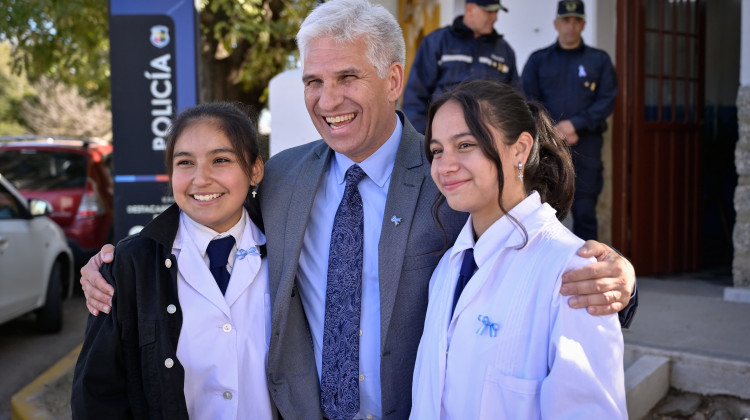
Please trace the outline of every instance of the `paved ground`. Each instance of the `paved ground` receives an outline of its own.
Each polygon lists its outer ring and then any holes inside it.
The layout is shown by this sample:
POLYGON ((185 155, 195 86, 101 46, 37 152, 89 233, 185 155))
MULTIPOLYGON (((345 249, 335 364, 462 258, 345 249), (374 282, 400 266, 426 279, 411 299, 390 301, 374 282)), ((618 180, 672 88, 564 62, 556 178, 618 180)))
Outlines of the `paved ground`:
POLYGON ((744 303, 724 302, 723 297, 724 287, 733 285, 726 274, 709 272, 677 277, 638 277, 639 303, 638 311, 629 330, 624 330, 625 343, 658 347, 668 350, 681 351, 708 356, 750 362, 750 304, 744 303))
POLYGON ((750 401, 727 396, 711 395, 707 396, 671 389, 669 394, 650 413, 644 420, 735 420, 739 419, 746 420, 750 419, 750 401))
MULTIPOLYGON (((709 272, 677 276, 653 278, 646 277, 638 279, 640 305, 630 330, 624 331, 626 345, 630 344, 657 348, 679 353, 700 355, 718 359, 750 363, 750 304, 723 301, 723 288, 733 286, 729 272, 709 272)), ((669 394, 645 417, 649 420, 671 420, 686 419, 699 420, 750 419, 750 401, 724 395, 701 395, 682 391, 672 388, 669 394)), ((750 389, 750 383, 746 383, 745 390, 750 389)))
POLYGON ((83 339, 87 315, 82 295, 75 294, 63 303, 63 329, 60 333, 47 335, 37 333, 34 329, 34 316, 31 314, 0 325, 0 390, 0 420, 8 420, 10 416, 10 397, 28 384, 81 343, 83 339))

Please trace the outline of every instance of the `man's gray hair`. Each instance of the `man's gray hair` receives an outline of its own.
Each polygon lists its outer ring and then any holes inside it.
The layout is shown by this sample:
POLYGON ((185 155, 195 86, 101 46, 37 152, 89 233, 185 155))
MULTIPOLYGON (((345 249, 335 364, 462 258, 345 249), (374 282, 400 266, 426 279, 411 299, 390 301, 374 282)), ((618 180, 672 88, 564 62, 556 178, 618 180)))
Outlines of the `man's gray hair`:
POLYGON ((405 43, 402 31, 395 17, 381 5, 374 5, 365 0, 332 0, 317 6, 303 22, 296 37, 301 59, 304 60, 308 44, 316 39, 325 38, 330 38, 341 44, 354 42, 364 36, 367 45, 366 58, 377 69, 377 73, 380 78, 384 78, 390 65, 397 62, 405 66, 405 43))

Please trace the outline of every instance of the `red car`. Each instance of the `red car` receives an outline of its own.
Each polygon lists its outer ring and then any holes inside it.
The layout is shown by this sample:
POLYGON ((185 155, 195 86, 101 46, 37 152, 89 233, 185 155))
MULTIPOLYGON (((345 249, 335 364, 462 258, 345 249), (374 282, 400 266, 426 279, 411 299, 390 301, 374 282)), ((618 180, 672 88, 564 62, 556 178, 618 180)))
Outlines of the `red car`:
POLYGON ((112 147, 111 142, 54 136, 25 136, 0 136, 0 171, 26 199, 40 199, 52 204, 52 213, 48 216, 62 227, 75 258, 76 265, 80 266, 104 244, 111 241, 113 229, 113 182, 110 170, 112 147))

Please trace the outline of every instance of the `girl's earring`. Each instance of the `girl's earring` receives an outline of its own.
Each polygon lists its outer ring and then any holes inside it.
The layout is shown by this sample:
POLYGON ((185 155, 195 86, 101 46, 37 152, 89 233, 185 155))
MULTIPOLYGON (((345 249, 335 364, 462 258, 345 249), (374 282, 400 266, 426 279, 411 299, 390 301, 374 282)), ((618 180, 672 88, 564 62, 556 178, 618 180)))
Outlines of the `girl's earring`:
POLYGON ((253 198, 256 198, 257 192, 257 186, 256 184, 253 188, 252 194, 251 192, 253 198))
POLYGON ((523 163, 519 161, 518 164, 518 176, 519 180, 523 180, 523 163))

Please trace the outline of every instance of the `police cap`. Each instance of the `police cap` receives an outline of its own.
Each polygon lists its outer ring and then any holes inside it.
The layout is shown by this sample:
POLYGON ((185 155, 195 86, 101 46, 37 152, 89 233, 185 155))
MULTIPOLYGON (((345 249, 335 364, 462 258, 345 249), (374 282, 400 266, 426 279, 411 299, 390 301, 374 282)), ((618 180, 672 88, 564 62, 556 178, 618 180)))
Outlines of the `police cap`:
POLYGON ((501 4, 501 0, 466 0, 466 3, 473 3, 480 7, 488 12, 495 12, 501 10, 508 12, 508 9, 501 4))
POLYGON ((585 19, 584 5, 582 1, 578 0, 563 0, 558 2, 557 14, 557 18, 574 17, 585 19))

